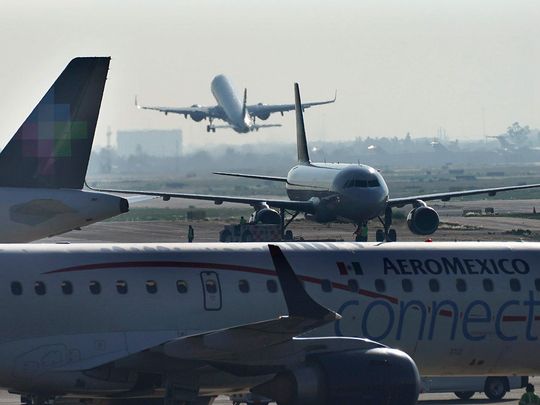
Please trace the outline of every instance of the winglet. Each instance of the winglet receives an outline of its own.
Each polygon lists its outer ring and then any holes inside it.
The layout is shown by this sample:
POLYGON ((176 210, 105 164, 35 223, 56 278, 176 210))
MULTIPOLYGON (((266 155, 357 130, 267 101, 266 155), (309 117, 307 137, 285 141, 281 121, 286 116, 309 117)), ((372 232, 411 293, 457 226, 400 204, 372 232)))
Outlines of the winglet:
POLYGON ((138 103, 137 95, 135 95, 135 101, 134 99, 135 108, 136 106, 139 110, 141 108, 139 104, 138 103))
POLYGON ((312 319, 326 319, 328 318, 337 320, 341 318, 340 315, 326 308, 319 304, 310 297, 305 290, 301 282, 293 270, 280 248, 276 245, 268 245, 275 269, 279 279, 283 294, 287 304, 289 316, 296 317, 302 317, 312 319))
POLYGON ((242 108, 242 114, 243 120, 246 116, 247 108, 247 88, 245 88, 244 91, 243 103, 242 108))
POLYGON ((305 130, 301 100, 298 82, 294 84, 295 94, 295 101, 296 123, 297 146, 298 162, 303 163, 310 163, 305 130))

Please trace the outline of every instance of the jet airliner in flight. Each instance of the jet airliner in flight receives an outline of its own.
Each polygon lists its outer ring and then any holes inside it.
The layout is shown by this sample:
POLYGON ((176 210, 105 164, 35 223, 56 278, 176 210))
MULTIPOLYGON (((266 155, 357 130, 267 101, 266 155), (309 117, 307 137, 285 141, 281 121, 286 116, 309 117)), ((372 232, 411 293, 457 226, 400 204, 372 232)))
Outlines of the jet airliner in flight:
POLYGON ((286 177, 282 177, 251 174, 216 172, 216 174, 246 178, 281 182, 285 184, 289 200, 259 198, 149 191, 94 189, 99 191, 156 196, 162 197, 166 200, 173 198, 194 199, 212 201, 218 204, 226 202, 250 205, 255 209, 251 219, 255 222, 282 224, 282 230, 286 227, 285 220, 286 211, 291 211, 294 217, 301 213, 318 222, 330 222, 338 219, 350 221, 360 226, 375 218, 379 219, 383 228, 377 231, 377 240, 395 241, 397 237, 395 230, 391 229, 393 208, 412 204, 412 210, 408 213, 407 222, 410 232, 419 235, 431 235, 439 228, 439 217, 436 211, 427 205, 426 201, 438 200, 447 201, 453 198, 483 194, 493 196, 499 192, 536 188, 540 187, 540 184, 520 185, 427 194, 403 197, 391 198, 388 187, 382 175, 374 168, 363 164, 321 163, 311 162, 308 150, 299 89, 295 83, 295 103, 298 164, 291 169, 286 177))
MULTIPOLYGON (((244 90, 243 101, 238 98, 231 83, 227 77, 223 75, 218 75, 211 81, 211 91, 217 103, 215 106, 204 106, 195 104, 190 107, 173 107, 143 106, 138 104, 137 99, 135 99, 135 103, 138 108, 158 111, 162 112, 166 115, 170 113, 183 115, 192 119, 197 122, 208 119, 207 132, 214 132, 219 128, 230 128, 239 133, 246 133, 264 128, 282 126, 279 124, 257 124, 255 119, 267 120, 272 113, 283 113, 289 111, 294 110, 294 104, 287 104, 269 105, 261 103, 250 105, 247 104, 247 89, 244 90), (225 121, 227 125, 213 125, 215 119, 225 121)), ((328 104, 335 102, 336 96, 331 100, 307 103, 302 104, 303 109, 318 105, 328 104)))
POLYGON ((414 243, 381 244, 337 243, 284 244, 125 244, 19 245, 3 246, 1 253, 0 336, 0 387, 23 395, 23 404, 89 404, 211 405, 217 395, 251 392, 285 405, 417 404, 420 375, 537 375, 540 371, 540 327, 539 272, 540 248, 537 243, 414 243))

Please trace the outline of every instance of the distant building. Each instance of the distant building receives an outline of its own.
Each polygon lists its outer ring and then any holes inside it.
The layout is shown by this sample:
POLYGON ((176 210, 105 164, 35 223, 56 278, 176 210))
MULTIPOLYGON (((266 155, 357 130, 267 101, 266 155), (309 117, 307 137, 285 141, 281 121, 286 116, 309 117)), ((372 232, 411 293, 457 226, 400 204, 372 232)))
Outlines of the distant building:
POLYGON ((132 155, 145 155, 159 157, 177 157, 182 155, 182 132, 179 128, 172 130, 133 130, 117 131, 117 155, 124 157, 132 155))

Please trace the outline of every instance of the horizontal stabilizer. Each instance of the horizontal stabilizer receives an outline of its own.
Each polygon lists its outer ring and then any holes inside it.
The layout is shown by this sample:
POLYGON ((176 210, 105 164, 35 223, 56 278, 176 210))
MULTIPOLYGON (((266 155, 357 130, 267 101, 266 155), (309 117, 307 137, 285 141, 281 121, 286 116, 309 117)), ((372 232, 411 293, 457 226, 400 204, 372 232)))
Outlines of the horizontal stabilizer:
POLYGON ((85 178, 110 60, 110 57, 84 57, 73 59, 61 74, 0 154, 0 186, 9 187, 61 188, 81 189, 85 178))
POLYGON ((240 173, 222 172, 213 172, 213 174, 225 176, 247 178, 265 180, 271 181, 286 182, 287 182, 287 177, 271 176, 262 175, 244 174, 240 173))

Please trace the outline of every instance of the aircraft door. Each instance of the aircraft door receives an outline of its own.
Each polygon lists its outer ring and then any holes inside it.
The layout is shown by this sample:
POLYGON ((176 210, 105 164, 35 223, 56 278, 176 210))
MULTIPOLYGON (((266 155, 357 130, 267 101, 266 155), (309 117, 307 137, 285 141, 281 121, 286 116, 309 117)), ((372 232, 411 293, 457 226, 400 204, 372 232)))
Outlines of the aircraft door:
POLYGON ((215 272, 210 271, 201 272, 201 279, 203 291, 204 305, 205 310, 212 311, 216 311, 220 310, 222 306, 222 302, 221 289, 218 274, 215 272))

